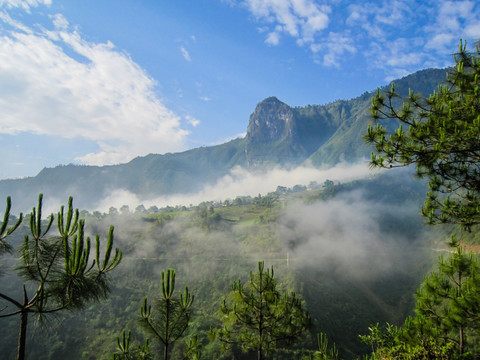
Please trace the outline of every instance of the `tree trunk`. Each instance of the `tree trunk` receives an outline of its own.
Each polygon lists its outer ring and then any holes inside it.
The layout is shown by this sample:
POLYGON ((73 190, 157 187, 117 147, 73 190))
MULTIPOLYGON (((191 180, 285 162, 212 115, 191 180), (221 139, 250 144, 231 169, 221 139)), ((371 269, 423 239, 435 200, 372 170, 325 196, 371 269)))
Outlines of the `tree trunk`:
POLYGON ((28 311, 24 310, 23 310, 20 315, 20 325, 18 338, 17 349, 17 360, 24 360, 25 358, 26 341, 26 337, 28 318, 28 311))
POLYGON ((27 308, 28 302, 28 298, 26 292, 25 285, 24 287, 24 295, 23 302, 24 302, 22 310, 20 314, 20 325, 18 338, 17 349, 17 360, 25 360, 26 341, 28 318, 28 312, 27 308))
POLYGON ((262 349, 263 343, 262 345, 263 325, 263 276, 263 272, 260 272, 259 277, 259 311, 258 332, 258 345, 257 356, 257 360, 262 360, 262 349))
MULTIPOLYGON (((460 355, 462 355, 464 351, 464 332, 463 325, 460 325, 459 328, 459 351, 460 355)), ((458 297, 461 297, 462 295, 462 273, 463 272, 459 271, 458 280, 458 284, 457 293, 458 297)))
POLYGON ((459 351, 460 355, 462 355, 464 351, 464 331, 463 326, 460 326, 459 331, 459 339, 460 337, 459 346, 459 351))
POLYGON ((170 343, 169 334, 169 330, 170 310, 170 298, 167 298, 165 304, 166 304, 165 313, 165 328, 164 337, 165 335, 164 342, 164 360, 168 360, 168 347, 170 343))

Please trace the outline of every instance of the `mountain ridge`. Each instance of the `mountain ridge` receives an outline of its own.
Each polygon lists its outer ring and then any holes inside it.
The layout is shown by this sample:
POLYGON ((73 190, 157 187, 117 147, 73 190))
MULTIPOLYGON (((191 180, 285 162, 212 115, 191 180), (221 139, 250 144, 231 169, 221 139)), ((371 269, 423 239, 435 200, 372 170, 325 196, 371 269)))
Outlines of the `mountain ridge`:
MULTIPOLYGON (((369 156, 371 150, 363 143, 362 136, 370 120, 370 105, 373 92, 366 92, 351 100, 339 100, 323 105, 310 105, 299 107, 291 107, 273 95, 259 102, 250 117, 246 136, 218 145, 192 149, 177 153, 151 154, 133 159, 128 163, 107 166, 65 165, 43 169, 33 178, 0 180, 0 198, 11 196, 21 209, 28 209, 40 193, 58 199, 71 195, 76 199, 77 206, 81 208, 91 208, 114 189, 124 189, 137 195, 140 199, 176 193, 191 193, 201 190, 206 184, 213 184, 237 166, 255 170, 267 169, 275 166, 292 167, 308 163, 316 167, 333 165, 341 161, 353 162, 369 156)), ((426 95, 432 93, 446 78, 447 69, 425 69, 395 81, 397 91, 407 97, 409 88, 426 95)), ((389 89, 387 84, 381 91, 389 89)))

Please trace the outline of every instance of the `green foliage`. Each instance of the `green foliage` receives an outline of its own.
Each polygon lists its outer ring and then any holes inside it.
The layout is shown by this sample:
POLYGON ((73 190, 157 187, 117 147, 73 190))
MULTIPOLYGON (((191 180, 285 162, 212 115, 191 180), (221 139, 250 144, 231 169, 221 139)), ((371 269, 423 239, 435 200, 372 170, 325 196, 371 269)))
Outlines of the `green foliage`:
POLYGON ((368 360, 413 360, 417 359, 432 360, 454 360, 467 359, 462 355, 458 355, 455 347, 453 343, 441 344, 438 337, 430 335, 421 330, 428 330, 421 322, 420 317, 414 319, 409 317, 405 322, 404 327, 397 327, 390 324, 387 324, 385 329, 381 330, 377 324, 368 328, 370 333, 366 335, 360 335, 360 339, 365 343, 371 346, 373 351, 371 355, 364 358, 368 360))
POLYGON ((311 320, 302 303, 295 293, 286 293, 282 295, 277 288, 277 284, 274 278, 273 268, 264 270, 264 262, 258 262, 258 272, 250 274, 250 281, 244 286, 240 280, 234 282, 228 301, 224 300, 221 310, 223 314, 224 327, 215 333, 228 347, 234 344, 241 346, 244 351, 257 350, 257 360, 264 359, 264 355, 274 351, 282 344, 290 344, 302 337, 311 326, 311 320))
MULTIPOLYGON (((411 91, 400 107, 400 97, 393 86, 387 94, 378 93, 372 100, 372 112, 374 120, 396 119, 401 123, 397 130, 389 131, 380 124, 369 126, 364 140, 375 145, 376 153, 372 154, 371 166, 386 168, 415 165, 417 175, 428 180, 429 190, 422 212, 431 224, 442 223, 459 224, 468 230, 480 223, 480 170, 478 166, 480 158, 480 94, 479 89, 480 49, 477 45, 477 55, 466 52, 466 43, 460 42, 459 52, 455 55, 456 67, 447 75, 447 85, 441 87, 428 98, 421 97, 411 91), (408 129, 404 130, 403 125, 407 125, 408 129)), ((416 317, 406 319, 403 329, 389 327, 385 336, 379 333, 378 328, 363 340, 373 344, 374 340, 380 343, 380 348, 373 353, 380 358, 411 359, 415 358, 442 359, 476 358, 478 354, 478 339, 480 300, 480 271, 478 260, 471 254, 465 254, 453 236, 450 245, 456 249, 447 260, 441 257, 438 266, 438 271, 427 276, 416 295, 416 317)))
POLYGON ((441 257, 438 266, 438 271, 427 276, 416 296, 417 300, 416 311, 426 323, 428 328, 436 332, 436 336, 442 339, 446 343, 453 343, 458 350, 459 354, 463 354, 469 347, 467 339, 471 332, 480 329, 480 267, 477 259, 472 253, 466 254, 453 238, 452 244, 457 249, 446 259, 441 257))
POLYGON ((480 169, 478 165, 480 158, 480 49, 477 45, 477 54, 473 55, 467 52, 465 43, 461 43, 455 58, 456 66, 447 76, 447 85, 441 86, 428 98, 422 97, 411 91, 402 106, 398 106, 401 99, 393 84, 390 91, 384 94, 378 90, 372 101, 371 111, 376 122, 388 119, 398 120, 401 124, 396 130, 390 131, 380 123, 369 127, 365 139, 367 143, 375 145, 376 153, 372 153, 371 166, 387 168, 415 164, 418 177, 428 179, 429 191, 422 211, 431 223, 454 223, 469 227, 480 222, 480 169))
POLYGON ((183 360, 199 360, 201 359, 202 351, 203 346, 199 339, 197 335, 195 333, 189 340, 186 346, 185 352, 185 356, 183 360))
MULTIPOLYGON (((67 214, 65 218, 63 206, 57 215, 59 236, 47 236, 51 228, 54 218, 53 214, 49 216, 46 225, 42 218, 42 203, 43 197, 40 193, 37 208, 33 208, 29 218, 30 235, 25 235, 24 241, 19 250, 20 254, 19 263, 15 269, 19 277, 24 281, 23 290, 23 300, 18 300, 0 291, 0 297, 6 305, 0 309, 0 319, 20 315, 20 329, 18 342, 17 359, 23 360, 25 355, 28 314, 43 315, 63 310, 83 308, 90 301, 98 301, 106 298, 109 292, 109 287, 107 273, 113 270, 121 262, 122 254, 117 248, 112 259, 113 237, 113 226, 110 231, 104 257, 100 261, 100 239, 96 236, 96 259, 89 263, 90 249, 90 237, 84 238, 84 220, 78 220, 78 210, 73 210, 71 197, 69 201, 67 214)), ((5 232, 8 223, 4 222, 1 227, 3 237, 2 241, 18 227, 19 221, 5 232)), ((7 198, 7 207, 4 220, 8 221, 8 217, 10 209, 10 202, 7 198)))
POLYGON ((7 197, 6 203, 6 208, 4 214, 4 218, 0 228, 0 256, 6 253, 11 253, 13 249, 11 245, 5 239, 14 232, 18 228, 21 223, 23 219, 23 214, 21 214, 15 223, 10 227, 8 227, 10 217, 11 203, 11 198, 7 197))
POLYGON ((148 305, 147 297, 144 298, 140 312, 141 314, 140 323, 142 327, 153 339, 157 340, 163 344, 164 352, 163 360, 167 360, 170 346, 183 336, 189 324, 191 315, 191 308, 194 298, 186 286, 184 293, 180 292, 178 299, 173 297, 175 282, 175 271, 172 269, 167 269, 166 273, 162 271, 162 297, 156 304, 152 313, 152 306, 148 305))
MULTIPOLYGON (((314 332, 328 333, 330 343, 335 342, 342 357, 350 359, 369 349, 358 341, 357 335, 374 321, 400 323, 413 307, 412 294, 421 282, 422 275, 429 267, 415 241, 422 235, 421 220, 415 215, 400 218, 393 214, 374 220, 391 234, 393 225, 398 238, 405 239, 404 247, 413 247, 418 257, 408 259, 410 272, 386 274, 382 278, 369 281, 352 280, 329 268, 307 267, 298 272, 294 269, 301 261, 280 239, 278 229, 291 203, 306 200, 320 191, 323 184, 317 184, 317 190, 294 194, 291 189, 278 189, 281 195, 272 208, 253 203, 253 197, 239 197, 241 203, 226 205, 211 201, 204 203, 205 207, 211 206, 221 217, 220 222, 212 222, 210 229, 203 227, 193 205, 185 211, 177 211, 177 207, 165 207, 144 215, 136 214, 111 216, 106 214, 80 212, 79 216, 85 216, 85 234, 108 233, 108 225, 115 224, 115 244, 123 250, 122 265, 112 272, 111 291, 107 300, 99 304, 93 304, 81 312, 61 312, 41 330, 29 337, 27 357, 42 360, 62 360, 66 358, 90 360, 110 358, 117 349, 116 337, 122 338, 122 329, 131 329, 130 355, 143 346, 145 338, 137 321, 139 313, 139 300, 147 295, 149 301, 162 296, 161 269, 175 268, 177 272, 175 287, 182 290, 186 283, 195 294, 195 303, 189 326, 182 337, 170 347, 169 359, 183 360, 187 353, 192 335, 197 335, 202 359, 233 359, 244 360, 254 357, 252 353, 242 353, 239 346, 225 352, 220 341, 207 341, 209 329, 221 327, 218 312, 224 297, 230 292, 232 281, 244 273, 246 278, 256 263, 251 257, 262 258, 275 267, 275 279, 281 279, 280 289, 294 289, 305 301, 315 326, 314 332), (290 251, 290 266, 287 266, 286 251, 290 251)), ((397 203, 408 203, 408 199, 415 199, 415 206, 420 206, 424 189, 419 182, 405 182, 393 171, 371 179, 336 185, 334 197, 346 195, 347 191, 362 191, 370 202, 397 203), (411 184, 420 189, 412 193, 411 184)), ((314 339, 306 335, 293 346, 281 344, 269 356, 275 359, 300 359, 308 352, 318 350, 314 339)), ((0 337, 0 353, 6 358, 14 358, 16 323, 8 319, 1 320, 0 337)), ((8 272, 2 280, 0 288, 11 293, 23 287, 8 272)), ((150 356, 162 357, 162 351, 155 339, 149 335, 150 356)), ((17 249, 16 239, 22 240, 25 228, 23 224, 12 235, 11 243, 17 249)), ((7 265, 11 259, 4 255, 7 265)), ((10 221, 15 222, 12 215, 10 221)))
POLYGON ((480 323, 480 267, 477 258, 471 253, 465 254, 455 241, 451 241, 456 250, 446 259, 441 257, 438 264, 438 271, 430 273, 425 279, 416 296, 415 316, 407 318, 403 328, 395 327, 387 324, 385 332, 379 331, 378 324, 369 328, 370 334, 361 337, 363 342, 372 346, 372 352, 379 358, 384 359, 464 359, 477 358, 480 350, 478 346, 480 323))
POLYGON ((318 333, 317 336, 318 350, 304 358, 304 360, 338 360, 340 359, 336 345, 337 344, 333 344, 332 347, 329 347, 327 335, 324 333, 318 333))
POLYGON ((129 330, 127 334, 124 328, 122 332, 121 338, 117 336, 117 351, 112 356, 111 360, 151 360, 152 358, 148 338, 143 345, 137 345, 135 349, 131 349, 130 346, 131 331, 129 330))

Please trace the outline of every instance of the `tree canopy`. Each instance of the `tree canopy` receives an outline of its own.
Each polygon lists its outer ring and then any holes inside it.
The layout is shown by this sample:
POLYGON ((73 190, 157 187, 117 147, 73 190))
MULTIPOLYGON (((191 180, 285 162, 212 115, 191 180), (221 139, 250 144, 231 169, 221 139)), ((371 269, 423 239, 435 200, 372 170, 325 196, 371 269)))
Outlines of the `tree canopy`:
MULTIPOLYGON (((376 152, 372 153, 371 166, 381 168, 414 165, 418 176, 428 180, 429 190, 422 212, 431 224, 442 223, 458 224, 468 229, 480 222, 480 45, 476 46, 476 55, 466 51, 466 43, 460 42, 459 51, 454 57, 456 65, 448 74, 446 84, 441 86, 428 98, 409 92, 408 98, 401 100, 393 84, 390 91, 383 95, 379 90, 372 100, 372 115, 377 124, 369 127, 365 138, 366 142, 375 146, 376 152), (394 131, 388 119, 398 121, 401 125, 394 131)), ((431 359, 466 359, 478 357, 478 339, 480 299, 479 292, 480 283, 478 258, 471 253, 465 254, 458 241, 452 235, 452 241, 449 245, 457 249, 446 259, 440 258, 437 272, 433 272, 426 277, 416 296, 415 317, 408 317, 403 328, 388 326, 383 335, 376 326, 370 328, 370 335, 362 337, 363 341, 374 346, 373 359, 410 359, 414 358, 431 359)))
MULTIPOLYGON (((113 225, 110 229, 105 252, 102 259, 100 248, 100 240, 97 234, 95 241, 95 258, 91 260, 91 242, 89 237, 85 237, 84 228, 85 224, 83 219, 79 219, 79 210, 72 207, 73 199, 70 197, 66 214, 63 205, 57 215, 57 234, 51 235, 50 231, 54 220, 54 214, 50 215, 47 220, 42 219, 42 203, 43 197, 40 193, 37 207, 33 209, 29 216, 29 235, 25 235, 23 243, 19 248, 19 264, 12 268, 24 283, 21 291, 22 299, 18 299, 13 295, 0 290, 0 319, 20 315, 20 327, 18 339, 17 360, 25 359, 27 328, 29 313, 40 316, 64 310, 83 308, 89 301, 98 301, 106 298, 110 292, 108 273, 117 267, 122 258, 122 252, 117 249, 112 255, 113 243, 113 225)), ((12 226, 8 227, 11 205, 11 201, 8 197, 3 222, 0 227, 0 256, 13 252, 13 246, 7 241, 9 236, 20 226, 22 219, 22 214, 12 226)))
POLYGON ((460 42, 459 51, 454 57, 456 65, 449 73, 445 85, 440 86, 431 96, 427 98, 410 91, 408 98, 402 99, 396 91, 393 83, 390 91, 385 94, 378 90, 372 101, 372 112, 375 125, 369 127, 365 138, 366 142, 375 146, 376 152, 372 153, 371 167, 389 168, 401 166, 415 165, 417 176, 428 179, 429 190, 422 212, 428 219, 430 223, 451 223, 460 224, 468 228, 480 222, 480 58, 480 49, 477 44, 476 53, 471 53, 466 50, 466 43, 460 42), (388 119, 396 120, 401 124, 396 130, 392 130, 388 119))
POLYGON ((239 279, 233 283, 229 301, 224 301, 221 311, 224 315, 223 319, 224 327, 217 331, 219 338, 227 345, 240 345, 244 351, 256 350, 258 360, 264 359, 265 355, 277 349, 280 344, 291 343, 303 337, 311 325, 311 320, 300 299, 293 293, 286 293, 282 295, 277 288, 277 284, 274 278, 273 268, 265 270, 263 260, 258 265, 258 271, 250 274, 250 281, 243 285, 239 279))
POLYGON ((163 346, 163 359, 167 360, 169 355, 169 349, 172 344, 182 337, 189 325, 191 314, 191 308, 194 297, 189 291, 186 285, 184 293, 180 292, 177 300, 173 295, 175 284, 175 271, 172 269, 169 269, 161 274, 162 284, 162 298, 158 300, 152 310, 152 306, 148 304, 147 297, 143 298, 143 303, 140 310, 141 315, 140 322, 143 329, 156 340, 160 342, 163 346))

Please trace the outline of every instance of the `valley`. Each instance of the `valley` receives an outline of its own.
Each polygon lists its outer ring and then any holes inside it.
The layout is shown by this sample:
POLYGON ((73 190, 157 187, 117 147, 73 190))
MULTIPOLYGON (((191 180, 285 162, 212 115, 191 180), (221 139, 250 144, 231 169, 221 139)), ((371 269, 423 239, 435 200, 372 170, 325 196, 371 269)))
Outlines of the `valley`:
MULTIPOLYGON (((105 234, 110 224, 115 226, 115 245, 123 250, 124 258, 111 280, 112 291, 107 301, 92 305, 83 311, 61 314, 45 319, 46 323, 31 330, 29 348, 30 354, 38 359, 63 359, 67 355, 79 359, 107 359, 116 350, 115 339, 124 328, 132 330, 135 339, 141 343, 144 335, 137 325, 141 300, 144 296, 154 299, 160 296, 160 272, 173 267, 177 273, 177 285, 179 289, 187 285, 195 297, 194 315, 186 336, 173 347, 172 358, 178 358, 188 339, 195 333, 203 345, 203 358, 230 359, 233 353, 223 350, 221 344, 208 338, 210 330, 221 325, 219 307, 234 280, 247 277, 259 260, 274 268, 281 288, 295 291, 300 295, 312 317, 314 325, 309 336, 292 348, 287 358, 299 358, 315 348, 315 333, 324 332, 336 343, 344 359, 355 358, 370 350, 357 339, 373 322, 400 324, 413 308, 413 293, 431 267, 437 255, 432 253, 431 229, 424 226, 420 217, 407 211, 421 203, 424 189, 422 183, 400 184, 396 175, 384 174, 370 179, 344 183, 327 182, 307 190, 302 185, 292 188, 280 187, 274 192, 254 197, 242 196, 222 202, 207 202, 191 207, 182 206, 161 208, 154 212, 141 207, 131 211, 125 207, 108 213, 82 211, 90 234, 105 234)), ((15 333, 7 329, 16 328, 16 319, 10 319, 0 332, 3 339, 0 352, 14 356, 15 333)), ((237 349, 234 358, 250 358, 237 349)), ((15 288, 14 282, 7 277, 9 287, 15 288)))

